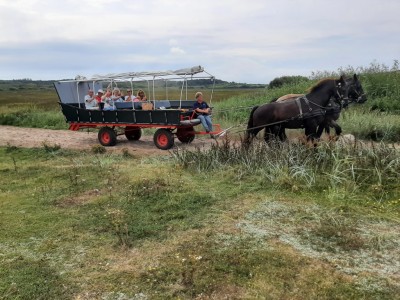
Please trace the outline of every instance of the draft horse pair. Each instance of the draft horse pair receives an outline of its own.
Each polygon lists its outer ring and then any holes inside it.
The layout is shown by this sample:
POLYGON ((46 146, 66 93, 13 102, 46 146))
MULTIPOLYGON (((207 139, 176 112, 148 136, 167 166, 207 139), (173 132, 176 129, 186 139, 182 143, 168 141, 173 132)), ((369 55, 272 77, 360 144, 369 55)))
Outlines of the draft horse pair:
POLYGON ((336 133, 340 134, 341 130, 339 125, 336 122, 339 116, 342 106, 347 106, 350 101, 361 103, 367 100, 357 76, 355 75, 347 80, 342 76, 338 79, 325 79, 320 81, 310 89, 308 93, 299 97, 289 97, 284 101, 268 103, 253 108, 250 115, 244 141, 245 144, 250 144, 252 140, 261 130, 265 128, 265 133, 264 138, 267 143, 272 137, 281 139, 282 140, 286 139, 285 130, 287 128, 293 129, 300 128, 304 128, 307 140, 312 142, 320 137, 324 128, 328 126, 335 127, 336 133), (331 101, 336 103, 336 105, 332 105, 331 101))

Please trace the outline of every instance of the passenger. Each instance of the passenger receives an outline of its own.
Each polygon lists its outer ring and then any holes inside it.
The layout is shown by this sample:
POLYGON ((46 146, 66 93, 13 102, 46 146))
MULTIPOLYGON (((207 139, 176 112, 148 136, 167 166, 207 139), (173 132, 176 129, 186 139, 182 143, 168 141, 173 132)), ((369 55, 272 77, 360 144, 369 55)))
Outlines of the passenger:
POLYGON ((102 102, 102 99, 104 92, 102 89, 99 89, 95 98, 98 104, 102 102))
MULTIPOLYGON (((139 89, 137 93, 138 102, 139 101, 147 101, 147 98, 143 90, 139 89)), ((134 102, 136 102, 135 100, 134 102)))
POLYGON ((127 89, 127 94, 129 95, 125 96, 125 101, 128 102, 136 102, 140 100, 136 100, 137 98, 137 97, 132 95, 132 91, 131 89, 127 89))
POLYGON ((114 102, 112 98, 112 93, 110 89, 107 89, 106 93, 105 94, 102 98, 102 102, 104 103, 104 110, 115 110, 115 107, 114 102))
MULTIPOLYGON (((193 106, 193 108, 197 115, 197 117, 201 122, 204 128, 207 133, 212 132, 213 128, 212 127, 212 123, 210 113, 211 115, 211 109, 206 102, 203 101, 203 95, 200 91, 195 94, 196 101, 193 106)), ((210 136, 213 137, 213 135, 210 136)))
POLYGON ((98 109, 98 104, 94 95, 94 91, 90 89, 89 88, 88 95, 86 95, 84 99, 85 101, 85 108, 88 109, 93 110, 98 109))
POLYGON ((119 89, 118 88, 114 88, 113 92, 112 93, 111 100, 112 98, 113 103, 117 102, 121 102, 123 101, 121 97, 121 93, 119 89))

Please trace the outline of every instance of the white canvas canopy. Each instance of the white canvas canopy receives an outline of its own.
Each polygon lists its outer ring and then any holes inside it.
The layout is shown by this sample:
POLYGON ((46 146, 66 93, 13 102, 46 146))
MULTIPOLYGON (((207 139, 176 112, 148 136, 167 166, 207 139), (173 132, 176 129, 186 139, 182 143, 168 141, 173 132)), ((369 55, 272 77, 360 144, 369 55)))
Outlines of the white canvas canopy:
POLYGON ((112 73, 104 75, 95 74, 90 78, 88 78, 78 75, 75 80, 78 81, 94 81, 127 79, 140 78, 145 78, 167 77, 174 76, 183 77, 192 76, 196 74, 204 72, 210 76, 206 77, 213 77, 209 73, 205 72, 203 67, 199 66, 194 67, 181 69, 177 70, 157 71, 132 72, 118 73, 112 73))
MULTIPOLYGON (((61 102, 66 103, 81 103, 88 90, 91 89, 95 91, 102 87, 102 83, 107 82, 111 86, 120 82, 128 82, 132 83, 138 81, 142 81, 147 82, 149 95, 152 90, 152 98, 148 95, 149 100, 155 101, 155 81, 160 79, 166 81, 166 88, 168 81, 182 81, 180 100, 181 102, 184 97, 184 89, 186 89, 186 99, 188 98, 187 91, 187 81, 193 79, 211 79, 215 84, 215 77, 205 71, 202 66, 194 66, 194 67, 175 70, 138 72, 113 73, 102 75, 94 75, 90 78, 78 75, 76 76, 74 80, 66 80, 55 83, 55 86, 60 98, 61 102), (151 81, 152 83, 152 89, 151 88, 151 81)), ((213 93, 213 88, 211 92, 210 102, 211 102, 213 93)))

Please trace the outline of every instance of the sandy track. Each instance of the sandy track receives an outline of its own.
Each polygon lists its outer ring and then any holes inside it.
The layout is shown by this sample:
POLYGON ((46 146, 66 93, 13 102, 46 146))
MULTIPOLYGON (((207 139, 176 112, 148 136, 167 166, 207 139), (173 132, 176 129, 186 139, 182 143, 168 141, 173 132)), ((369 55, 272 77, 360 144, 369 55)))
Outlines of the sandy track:
MULTIPOLYGON (((43 147, 43 142, 52 145, 57 144, 66 149, 73 149, 77 150, 84 149, 91 149, 92 146, 99 144, 97 137, 97 132, 74 131, 66 130, 56 130, 36 128, 26 128, 10 126, 0 126, 0 146, 4 146, 8 145, 27 148, 43 147)), ((124 148, 126 148, 138 155, 165 155, 170 152, 157 149, 153 142, 153 136, 142 136, 139 141, 128 141, 124 135, 118 136, 118 144, 113 147, 106 147, 110 151, 119 151, 124 148)), ((190 145, 183 144, 176 140, 174 147, 185 148, 205 147, 214 142, 211 138, 200 137, 195 139, 190 145)))

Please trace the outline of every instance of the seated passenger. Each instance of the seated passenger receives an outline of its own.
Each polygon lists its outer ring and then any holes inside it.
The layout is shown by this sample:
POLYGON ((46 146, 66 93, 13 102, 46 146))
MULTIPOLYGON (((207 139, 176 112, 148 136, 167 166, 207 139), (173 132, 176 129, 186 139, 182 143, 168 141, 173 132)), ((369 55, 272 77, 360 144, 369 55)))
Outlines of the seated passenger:
POLYGON ((111 98, 114 103, 117 102, 121 102, 124 100, 121 97, 121 93, 119 89, 118 88, 114 88, 114 90, 113 90, 111 98))
POLYGON ((98 109, 98 104, 94 95, 94 94, 93 90, 89 89, 88 94, 89 95, 86 95, 84 99, 85 101, 85 108, 88 109, 94 110, 98 109))
POLYGON ((102 102, 104 103, 104 110, 115 110, 114 100, 113 102, 112 98, 112 94, 111 90, 107 89, 106 93, 104 94, 102 98, 102 102))
POLYGON ((201 122, 204 128, 207 133, 212 131, 213 130, 212 126, 211 115, 210 117, 211 111, 211 110, 207 103, 203 101, 203 95, 200 91, 195 94, 196 101, 193 106, 193 110, 197 113, 197 117, 201 122))
POLYGON ((102 102, 102 99, 104 92, 102 89, 99 89, 95 98, 98 104, 102 102))
POLYGON ((125 101, 128 102, 136 102, 140 100, 136 100, 137 98, 137 97, 132 95, 132 91, 131 89, 127 89, 127 94, 129 95, 125 96, 125 101))
MULTIPOLYGON (((147 98, 143 90, 139 89, 137 93, 137 97, 138 101, 147 101, 147 98)), ((134 102, 136 102, 135 100, 134 102)))

